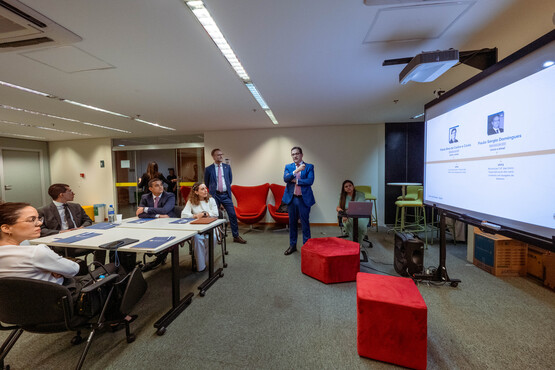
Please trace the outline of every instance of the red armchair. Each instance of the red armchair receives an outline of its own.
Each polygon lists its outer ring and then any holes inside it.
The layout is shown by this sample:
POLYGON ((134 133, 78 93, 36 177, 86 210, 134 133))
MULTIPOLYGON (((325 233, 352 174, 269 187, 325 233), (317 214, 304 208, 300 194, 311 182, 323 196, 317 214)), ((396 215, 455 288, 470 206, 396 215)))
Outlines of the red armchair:
POLYGON ((243 223, 251 225, 249 231, 253 230, 252 225, 262 220, 265 216, 267 208, 266 201, 269 188, 269 183, 257 186, 246 186, 232 185, 231 190, 236 199, 237 203, 235 210, 238 220, 243 223))
POLYGON ((185 205, 186 204, 188 199, 189 194, 192 188, 193 187, 187 186, 183 186, 180 188, 180 192, 184 200, 185 205))
POLYGON ((288 213, 276 212, 280 205, 282 197, 285 190, 285 186, 276 184, 270 184, 270 190, 273 195, 275 200, 275 204, 268 204, 268 210, 273 219, 279 224, 285 224, 287 228, 275 230, 276 231, 283 230, 287 230, 289 221, 288 213))

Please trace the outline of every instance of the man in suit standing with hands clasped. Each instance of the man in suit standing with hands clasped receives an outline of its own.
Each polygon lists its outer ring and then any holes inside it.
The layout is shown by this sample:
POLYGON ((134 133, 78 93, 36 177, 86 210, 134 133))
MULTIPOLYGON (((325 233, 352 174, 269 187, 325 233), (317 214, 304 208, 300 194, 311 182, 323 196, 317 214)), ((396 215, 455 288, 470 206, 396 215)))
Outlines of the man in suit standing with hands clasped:
POLYGON ((215 163, 205 168, 204 181, 207 186, 208 184, 209 192, 216 201, 218 208, 223 205, 228 215, 233 237, 233 241, 242 244, 246 244, 246 241, 239 235, 237 219, 233 203, 231 190, 232 176, 231 167, 227 164, 223 163, 223 152, 219 149, 213 149, 211 153, 215 163))
POLYGON ((309 219, 310 207, 315 204, 315 201, 311 187, 314 181, 314 165, 306 163, 302 160, 303 156, 301 147, 293 147, 291 151, 291 155, 294 162, 285 166, 284 175, 284 180, 286 184, 286 188, 281 202, 288 205, 290 240, 289 247, 284 254, 289 255, 297 251, 296 245, 298 232, 297 225, 300 217, 303 236, 303 244, 307 242, 311 237, 309 219))

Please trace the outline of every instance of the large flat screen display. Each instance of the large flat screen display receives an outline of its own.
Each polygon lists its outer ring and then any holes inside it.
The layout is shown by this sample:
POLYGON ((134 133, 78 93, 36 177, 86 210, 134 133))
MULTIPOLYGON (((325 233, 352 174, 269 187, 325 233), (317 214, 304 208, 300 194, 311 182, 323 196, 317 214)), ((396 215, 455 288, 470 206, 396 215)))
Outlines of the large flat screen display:
POLYGON ((555 66, 550 66, 549 62, 555 62, 555 32, 551 32, 436 100, 426 104, 424 202, 464 216, 470 219, 480 220, 535 236, 553 245, 555 230, 555 66))

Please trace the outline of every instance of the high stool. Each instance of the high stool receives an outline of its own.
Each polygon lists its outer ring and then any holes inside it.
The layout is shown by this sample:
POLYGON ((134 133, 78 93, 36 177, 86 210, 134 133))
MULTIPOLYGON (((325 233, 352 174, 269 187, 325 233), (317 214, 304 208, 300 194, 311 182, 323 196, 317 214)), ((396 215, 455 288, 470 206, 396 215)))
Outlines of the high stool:
POLYGON ((301 272, 327 284, 332 283, 346 282, 355 280, 357 274, 360 270, 360 248, 359 243, 339 238, 331 237, 323 238, 311 238, 301 247, 301 272))
POLYGON ((414 282, 409 278, 364 273, 358 272, 357 277, 357 349, 360 356, 366 357, 415 369, 426 369, 427 363, 427 306, 414 282))
POLYGON ((407 231, 414 232, 425 232, 425 244, 427 249, 427 231, 426 215, 423 202, 423 189, 419 189, 417 200, 399 200, 395 202, 396 206, 396 219, 394 229, 403 232, 407 231), (406 223, 406 208, 414 208, 414 222, 410 223, 406 223), (399 209, 401 209, 401 217, 399 220, 399 209), (423 226, 420 222, 423 221, 423 226), (399 222, 401 226, 398 226, 399 222))
POLYGON ((371 223, 375 223, 376 231, 378 231, 378 225, 377 204, 377 200, 376 196, 373 195, 371 190, 371 186, 361 185, 357 186, 355 186, 355 189, 364 193, 365 195, 365 199, 370 201, 374 203, 373 204, 374 215, 372 216, 371 223))

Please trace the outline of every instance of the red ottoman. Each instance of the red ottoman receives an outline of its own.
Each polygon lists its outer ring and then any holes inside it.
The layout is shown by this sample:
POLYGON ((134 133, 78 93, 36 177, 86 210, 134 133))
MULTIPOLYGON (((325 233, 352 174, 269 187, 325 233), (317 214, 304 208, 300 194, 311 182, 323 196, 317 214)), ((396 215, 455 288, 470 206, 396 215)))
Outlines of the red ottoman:
POLYGON ((427 307, 420 293, 415 284, 410 278, 406 278, 363 273, 357 273, 357 347, 358 355, 415 369, 426 369, 427 363, 427 307))
POLYGON ((332 283, 355 281, 360 268, 360 252, 358 243, 338 238, 330 237, 324 238, 311 238, 301 247, 301 271, 305 274, 321 281, 327 284, 332 283))

